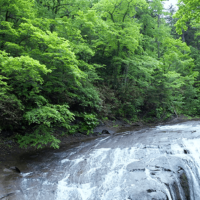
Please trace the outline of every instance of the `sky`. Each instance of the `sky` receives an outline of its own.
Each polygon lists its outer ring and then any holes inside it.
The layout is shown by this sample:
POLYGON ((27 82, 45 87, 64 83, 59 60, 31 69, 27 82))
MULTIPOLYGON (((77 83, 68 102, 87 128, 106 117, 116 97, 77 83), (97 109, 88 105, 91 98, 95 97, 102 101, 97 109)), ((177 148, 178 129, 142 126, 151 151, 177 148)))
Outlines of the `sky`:
POLYGON ((172 4, 175 6, 177 4, 178 0, 169 0, 164 2, 164 7, 166 8, 170 7, 168 6, 172 4))

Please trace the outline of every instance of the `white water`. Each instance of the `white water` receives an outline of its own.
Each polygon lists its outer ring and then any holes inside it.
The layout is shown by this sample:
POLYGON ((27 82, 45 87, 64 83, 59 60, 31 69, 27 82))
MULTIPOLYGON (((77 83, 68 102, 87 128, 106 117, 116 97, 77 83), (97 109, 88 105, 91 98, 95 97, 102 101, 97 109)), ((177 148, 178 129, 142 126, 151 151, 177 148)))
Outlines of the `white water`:
POLYGON ((43 163, 36 162, 31 164, 32 172, 22 174, 15 197, 9 199, 32 200, 127 200, 200 200, 200 123, 196 121, 173 125, 159 126, 153 128, 136 131, 128 131, 124 133, 111 136, 84 143, 65 152, 56 153, 51 157, 47 157, 43 163))
MULTIPOLYGON (((176 139, 172 140, 170 150, 173 154, 163 153, 161 149, 156 146, 148 145, 145 150, 141 148, 142 144, 133 144, 133 147, 125 148, 117 148, 97 149, 88 155, 82 155, 82 159, 79 159, 79 162, 72 160, 69 164, 67 175, 68 176, 59 182, 57 188, 56 200, 69 200, 73 199, 82 200, 107 200, 138 199, 136 198, 149 199, 159 196, 164 199, 167 196, 169 200, 174 199, 175 195, 171 194, 168 187, 166 187, 166 183, 172 183, 173 181, 177 182, 180 192, 181 199, 185 199, 182 189, 177 178, 179 176, 172 174, 176 172, 175 166, 178 162, 185 171, 188 177, 190 186, 190 198, 196 200, 200 199, 199 181, 200 173, 200 139, 198 138, 192 139, 180 138, 178 144, 176 139), (156 161, 165 157, 166 163, 163 164, 168 163, 168 168, 174 172, 167 173, 161 169, 158 173, 159 178, 155 178, 151 174, 152 168, 151 163, 156 161), (136 170, 131 172, 127 170, 128 165, 132 163, 137 165, 139 160, 143 165, 136 170), (157 192, 155 192, 142 196, 139 194, 150 189, 157 192), (80 164, 83 168, 83 171, 79 174, 80 164), (185 154, 183 150, 187 150, 190 154, 185 154), (69 178, 76 175, 77 179, 69 178), (174 158, 177 162, 174 164, 174 158), (142 153, 137 153, 143 151, 142 153)), ((179 125, 164 126, 160 126, 155 129, 168 132, 173 131, 179 131, 184 132, 189 130, 191 132, 196 131, 200 131, 200 125, 195 126, 191 124, 177 124, 179 125)), ((165 136, 161 141, 166 140, 165 136)))

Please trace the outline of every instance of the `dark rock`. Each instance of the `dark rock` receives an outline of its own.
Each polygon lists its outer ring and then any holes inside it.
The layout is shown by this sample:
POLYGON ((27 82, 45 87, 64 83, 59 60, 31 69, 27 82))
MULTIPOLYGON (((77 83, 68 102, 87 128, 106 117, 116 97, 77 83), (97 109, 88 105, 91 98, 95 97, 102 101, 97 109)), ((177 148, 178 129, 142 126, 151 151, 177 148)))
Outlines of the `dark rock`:
POLYGON ((91 135, 95 136, 99 136, 101 134, 99 132, 95 132, 91 135))
POLYGON ((74 133, 73 136, 76 137, 82 137, 84 135, 80 133, 74 133))
POLYGON ((164 172, 165 171, 171 172, 171 170, 166 168, 163 168, 164 172))
POLYGON ((156 190, 150 189, 148 189, 147 192, 149 193, 156 192, 156 190))
POLYGON ((102 134, 110 134, 108 130, 102 130, 102 134))
POLYGON ((190 200, 190 192, 189 187, 188 180, 187 176, 185 172, 183 172, 180 176, 180 183, 182 187, 185 194, 186 199, 189 200, 190 200))
MULTIPOLYGON (((180 193, 178 186, 176 182, 175 181, 172 185, 173 193, 175 194, 175 198, 178 200, 181 200, 182 199, 180 193)), ((169 186, 168 188, 171 193, 169 186)))
POLYGON ((22 172, 15 166, 8 168, 15 172, 20 173, 22 172))
POLYGON ((11 193, 9 193, 0 197, 0 199, 3 199, 10 196, 14 194, 13 192, 11 193))
POLYGON ((189 150, 184 149, 184 154, 189 154, 189 150))
POLYGON ((182 167, 178 167, 178 171, 177 172, 179 173, 184 171, 182 167))

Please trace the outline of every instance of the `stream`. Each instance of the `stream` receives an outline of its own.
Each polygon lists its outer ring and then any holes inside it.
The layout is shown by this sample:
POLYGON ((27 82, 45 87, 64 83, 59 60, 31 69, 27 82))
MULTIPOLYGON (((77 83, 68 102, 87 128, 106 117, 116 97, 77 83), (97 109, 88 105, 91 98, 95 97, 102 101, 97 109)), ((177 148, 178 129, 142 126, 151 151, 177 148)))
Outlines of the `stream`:
POLYGON ((200 121, 189 121, 181 123, 169 125, 156 126, 151 128, 146 128, 139 130, 127 130, 121 133, 101 137, 78 144, 74 144, 69 147, 53 150, 45 151, 31 155, 22 156, 18 164, 21 173, 15 173, 5 169, 0 175, 0 199, 7 200, 200 200, 200 121))

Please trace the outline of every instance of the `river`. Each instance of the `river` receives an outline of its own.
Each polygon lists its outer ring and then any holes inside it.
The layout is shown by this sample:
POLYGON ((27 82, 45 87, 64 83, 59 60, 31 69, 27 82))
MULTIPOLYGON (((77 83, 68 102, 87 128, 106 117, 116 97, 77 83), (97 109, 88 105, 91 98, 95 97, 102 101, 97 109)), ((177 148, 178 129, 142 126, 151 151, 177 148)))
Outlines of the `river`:
POLYGON ((129 130, 88 141, 58 150, 46 151, 21 158, 19 165, 23 172, 19 173, 13 173, 5 169, 0 176, 0 199, 7 200, 200 200, 200 121, 190 121, 176 124, 157 126, 136 131, 129 130))

